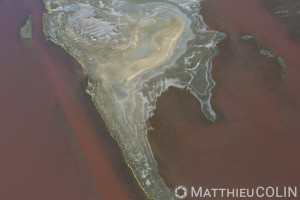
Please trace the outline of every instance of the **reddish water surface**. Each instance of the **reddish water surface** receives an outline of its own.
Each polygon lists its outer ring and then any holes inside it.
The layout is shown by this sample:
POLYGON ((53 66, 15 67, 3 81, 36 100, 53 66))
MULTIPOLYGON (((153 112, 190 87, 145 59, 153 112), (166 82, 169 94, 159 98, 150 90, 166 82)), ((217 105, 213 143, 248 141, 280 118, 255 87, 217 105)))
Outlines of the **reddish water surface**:
POLYGON ((114 141, 110 138, 104 125, 84 91, 84 78, 77 63, 60 48, 47 42, 42 33, 41 17, 42 13, 42 6, 39 0, 0 0, 0 89, 1 93, 0 108, 0 200, 54 200, 81 200, 104 199, 113 200, 142 199, 143 195, 132 176, 114 141), (32 13, 33 31, 33 40, 28 40, 19 39, 18 32, 28 13, 32 13))
POLYGON ((172 188, 177 185, 200 186, 213 188, 236 187, 278 186, 287 185, 300 187, 300 155, 300 110, 299 104, 300 92, 299 88, 300 82, 300 59, 299 55, 300 47, 299 43, 289 36, 283 24, 261 5, 259 0, 209 0, 205 4, 201 12, 204 16, 204 20, 213 28, 226 33, 228 37, 219 45, 220 49, 219 56, 214 60, 213 77, 217 84, 213 91, 213 106, 218 113, 218 118, 216 122, 210 122, 203 117, 199 103, 186 91, 171 89, 161 96, 158 101, 157 109, 151 123, 155 130, 149 133, 149 139, 163 177, 168 185, 172 188), (287 66, 286 81, 281 80, 282 72, 278 63, 274 60, 261 55, 258 50, 256 45, 241 40, 239 36, 242 33, 249 33, 256 36, 256 41, 284 59, 287 66))

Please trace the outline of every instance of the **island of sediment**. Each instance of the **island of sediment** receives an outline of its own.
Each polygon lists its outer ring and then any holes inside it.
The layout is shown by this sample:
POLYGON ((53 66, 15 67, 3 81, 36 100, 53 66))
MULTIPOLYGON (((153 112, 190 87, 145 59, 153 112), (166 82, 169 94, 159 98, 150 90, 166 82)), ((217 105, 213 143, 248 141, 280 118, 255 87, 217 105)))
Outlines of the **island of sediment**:
POLYGON ((78 60, 89 80, 89 85, 86 91, 90 94, 95 105, 105 122, 111 134, 117 141, 127 162, 139 183, 149 198, 165 200, 174 198, 170 189, 165 184, 159 174, 156 163, 147 139, 147 130, 151 129, 148 119, 153 115, 157 98, 171 86, 182 88, 187 88, 198 99, 204 114, 208 119, 214 121, 217 116, 210 105, 211 91, 215 84, 211 77, 212 59, 218 54, 216 44, 224 38, 224 34, 212 30, 208 30, 199 13, 201 1, 180 0, 172 0, 159 2, 153 1, 129 0, 125 1, 111 0, 102 1, 86 0, 43 0, 48 11, 43 17, 43 26, 44 32, 48 39, 64 48, 69 53, 78 60))
POLYGON ((25 23, 21 28, 19 34, 21 38, 26 39, 31 39, 32 37, 32 28, 31 15, 29 14, 26 19, 25 23))

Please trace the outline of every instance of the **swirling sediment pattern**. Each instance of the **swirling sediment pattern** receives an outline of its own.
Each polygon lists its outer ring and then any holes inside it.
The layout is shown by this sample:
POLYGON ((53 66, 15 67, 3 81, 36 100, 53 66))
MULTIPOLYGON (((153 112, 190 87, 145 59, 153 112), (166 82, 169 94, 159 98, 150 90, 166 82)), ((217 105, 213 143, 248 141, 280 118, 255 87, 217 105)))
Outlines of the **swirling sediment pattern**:
POLYGON ((182 88, 188 88, 195 97, 199 100, 204 114, 208 119, 214 121, 217 116, 210 105, 211 89, 215 86, 211 76, 212 59, 218 54, 216 44, 224 38, 224 34, 215 31, 207 30, 199 12, 201 1, 172 0, 168 1, 108 0, 104 1, 84 0, 43 0, 49 12, 44 14, 43 19, 44 32, 48 39, 60 45, 80 62, 89 80, 87 91, 92 97, 94 103, 107 125, 112 135, 118 142, 128 163, 141 186, 150 199, 174 199, 173 194, 160 177, 150 146, 147 140, 147 130, 152 129, 147 121, 153 114, 157 98, 171 86, 182 88))

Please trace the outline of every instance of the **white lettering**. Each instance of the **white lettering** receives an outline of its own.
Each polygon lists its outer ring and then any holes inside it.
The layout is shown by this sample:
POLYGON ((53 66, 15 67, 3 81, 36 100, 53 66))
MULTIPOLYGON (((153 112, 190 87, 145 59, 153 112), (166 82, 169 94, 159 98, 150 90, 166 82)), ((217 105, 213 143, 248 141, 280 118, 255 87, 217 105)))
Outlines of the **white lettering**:
POLYGON ((275 192, 273 187, 267 187, 265 191, 266 192, 266 196, 269 197, 273 197, 275 192))
POLYGON ((223 199, 224 195, 224 191, 227 189, 222 188, 218 189, 221 191, 221 196, 223 199))
POLYGON ((276 187, 276 197, 279 197, 277 198, 282 197, 284 196, 281 194, 279 194, 279 187, 276 187))
POLYGON ((291 196, 291 192, 293 195, 293 197, 297 197, 297 186, 296 188, 295 186, 293 191, 292 187, 288 187, 288 193, 290 198, 291 196))
POLYGON ((259 186, 256 190, 256 196, 260 198, 264 197, 264 192, 263 194, 264 188, 260 186, 260 188, 259 186), (262 190, 262 194, 259 194, 259 190, 262 190))
POLYGON ((230 197, 231 194, 233 198, 234 197, 235 197, 234 193, 235 195, 235 190, 233 189, 227 189, 227 197, 230 197), (231 191, 230 192, 230 190, 231 190, 231 191))
POLYGON ((246 189, 245 188, 241 188, 240 191, 240 192, 239 196, 245 198, 246 196, 246 189))
POLYGON ((216 197, 217 196, 216 192, 219 190, 217 188, 213 188, 211 189, 213 192, 213 197, 216 197))
POLYGON ((254 189, 247 189, 247 197, 254 197, 254 189), (249 191, 251 191, 251 195, 250 192, 249 191))
POLYGON ((197 191, 197 193, 194 187, 192 187, 191 190, 191 197, 202 197, 202 187, 199 187, 197 191))
POLYGON ((209 191, 209 189, 206 189, 204 193, 203 197, 211 197, 211 195, 209 191))

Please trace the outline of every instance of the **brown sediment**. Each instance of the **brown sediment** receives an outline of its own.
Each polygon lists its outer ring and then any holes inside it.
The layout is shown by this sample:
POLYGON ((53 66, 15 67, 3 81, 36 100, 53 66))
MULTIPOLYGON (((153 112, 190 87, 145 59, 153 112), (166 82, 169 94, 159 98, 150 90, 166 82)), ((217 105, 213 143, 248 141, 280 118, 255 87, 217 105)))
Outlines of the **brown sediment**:
POLYGON ((225 1, 211 0, 206 2, 201 11, 205 21, 212 29, 225 32, 227 37, 219 46, 219 54, 213 61, 213 77, 216 82, 216 86, 213 91, 212 105, 218 112, 218 118, 216 122, 210 122, 202 116, 200 106, 196 99, 186 91, 172 88, 165 93, 158 99, 157 108, 150 122, 155 130, 149 132, 148 137, 162 176, 168 185, 172 188, 177 185, 198 186, 217 188, 247 187, 287 185, 299 186, 300 175, 298 171, 300 167, 300 160, 298 154, 300 150, 300 129, 298 124, 300 119, 299 98, 300 72, 298 66, 300 62, 300 58, 297 54, 300 50, 300 44, 288 37, 285 29, 282 24, 262 7, 257 0, 229 0, 225 1), (287 78, 283 81, 280 77, 282 72, 279 63, 260 54, 254 46, 240 39, 240 33, 249 33, 256 36, 257 40, 269 48, 277 55, 283 58, 287 66, 287 78))
POLYGON ((0 171, 0 199, 10 199, 14 200, 25 199, 41 199, 45 200, 60 199, 85 200, 100 199, 145 199, 145 195, 139 187, 115 142, 110 136, 102 120, 93 106, 89 96, 85 92, 86 82, 78 64, 58 46, 48 44, 43 35, 41 25, 42 6, 39 0, 28 0, 24 1, 12 0, 5 0, 0 2, 0 24, 2 28, 0 34, 0 88, 1 93, 0 104, 0 156, 1 160, 0 171), (28 13, 32 14, 33 34, 32 41, 20 40, 18 32, 28 13))

